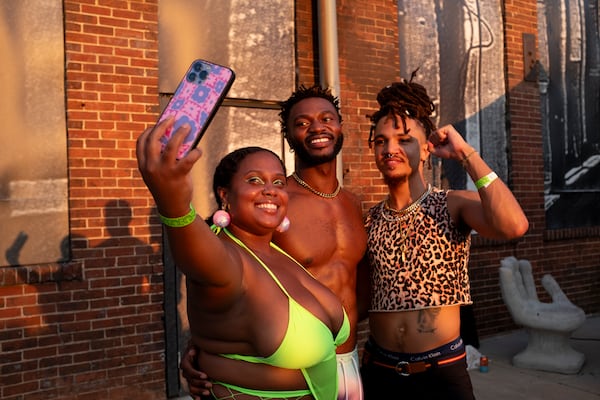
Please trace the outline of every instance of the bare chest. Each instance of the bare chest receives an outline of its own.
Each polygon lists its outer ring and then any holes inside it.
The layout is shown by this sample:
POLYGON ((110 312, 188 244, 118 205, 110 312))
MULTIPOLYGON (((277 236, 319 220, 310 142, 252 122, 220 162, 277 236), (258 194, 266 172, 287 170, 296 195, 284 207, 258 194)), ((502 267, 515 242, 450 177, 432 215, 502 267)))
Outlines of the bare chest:
POLYGON ((288 215, 291 221, 290 230, 276 238, 280 245, 304 266, 310 269, 316 269, 325 265, 351 268, 353 272, 356 265, 363 255, 366 248, 366 236, 360 211, 351 205, 344 202, 328 202, 321 200, 300 207, 296 206, 290 207, 288 215))

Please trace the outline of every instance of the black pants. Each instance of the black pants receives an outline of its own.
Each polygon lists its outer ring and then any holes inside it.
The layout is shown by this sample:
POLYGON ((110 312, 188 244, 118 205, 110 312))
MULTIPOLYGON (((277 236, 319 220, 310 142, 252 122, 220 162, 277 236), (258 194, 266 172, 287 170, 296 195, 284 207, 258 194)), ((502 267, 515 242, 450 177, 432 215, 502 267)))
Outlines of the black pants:
POLYGON ((463 360, 454 364, 436 368, 420 373, 407 376, 400 376, 395 370, 373 365, 364 365, 361 369, 361 376, 363 381, 364 399, 369 400, 394 399, 445 400, 474 400, 473 390, 466 366, 466 362, 463 360))
POLYGON ((395 369, 375 364, 372 357, 363 357, 361 372, 365 400, 399 399, 434 400, 474 400, 473 390, 469 374, 467 370, 466 357, 450 364, 430 368, 426 371, 405 376, 400 375, 395 369))

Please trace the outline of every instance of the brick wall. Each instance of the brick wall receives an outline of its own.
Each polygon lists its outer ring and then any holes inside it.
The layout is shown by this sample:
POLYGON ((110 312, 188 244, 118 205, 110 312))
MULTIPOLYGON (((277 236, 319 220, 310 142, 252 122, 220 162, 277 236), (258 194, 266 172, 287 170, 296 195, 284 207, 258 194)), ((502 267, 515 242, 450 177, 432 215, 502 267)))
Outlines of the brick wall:
POLYGON ((59 265, 28 266, 4 269, 0 278, 0 332, 1 358, 0 399, 91 398, 131 399, 136 398, 164 398, 164 340, 162 271, 160 241, 161 230, 152 212, 153 203, 139 176, 135 159, 135 141, 138 134, 156 118, 158 101, 157 88, 157 1, 80 1, 64 1, 65 23, 70 225, 73 262, 59 265))
POLYGON ((135 155, 136 136, 157 118, 158 106, 157 70, 158 60, 157 25, 158 1, 65 1, 66 41, 67 106, 71 228, 72 234, 86 238, 73 256, 81 261, 85 272, 81 280, 68 288, 71 292, 67 309, 69 328, 75 332, 73 342, 63 350, 71 382, 66 383, 70 391, 82 393, 91 392, 93 397, 128 398, 131 391, 157 398, 164 397, 164 345, 163 298, 160 227, 153 215, 153 202, 139 176, 135 155))
POLYGON ((523 34, 537 35, 537 10, 535 1, 504 1, 506 74, 508 121, 510 133, 510 185, 525 210, 530 222, 530 228, 525 238, 517 242, 500 245, 483 241, 476 242, 470 265, 477 322, 480 335, 484 336, 515 328, 513 323, 502 301, 499 290, 497 269, 500 259, 508 255, 531 260, 534 271, 534 275, 541 301, 551 301, 540 283, 542 275, 548 273, 552 274, 570 299, 589 314, 600 312, 600 293, 597 289, 600 285, 600 227, 547 231, 545 227, 543 161, 539 89, 536 83, 524 81, 525 67, 523 60, 523 34))
MULTIPOLYGON (((138 175, 135 159, 135 138, 157 115, 157 0, 139 1, 83 0, 64 2, 65 11, 68 127, 69 195, 72 263, 0 268, 0 399, 74 398, 165 399, 163 301, 161 231, 153 209, 153 202, 138 175)), ((508 101, 511 156, 511 185, 530 218, 531 229, 523 240, 500 244, 475 238, 470 265, 477 322, 480 337, 515 328, 501 300, 498 284, 499 259, 509 255, 531 259, 538 284, 542 273, 551 272, 571 299, 588 313, 600 313, 600 227, 549 232, 545 230, 539 102, 536 84, 523 81, 522 33, 536 34, 536 0, 504 1, 508 101)), ((362 198, 365 210, 385 193, 367 145, 369 125, 365 115, 375 108, 375 94, 386 83, 400 78, 396 3, 382 0, 338 1, 341 95, 346 140, 343 154, 344 184, 362 198)), ((298 83, 310 84, 319 80, 314 1, 298 0, 296 4, 298 83)))

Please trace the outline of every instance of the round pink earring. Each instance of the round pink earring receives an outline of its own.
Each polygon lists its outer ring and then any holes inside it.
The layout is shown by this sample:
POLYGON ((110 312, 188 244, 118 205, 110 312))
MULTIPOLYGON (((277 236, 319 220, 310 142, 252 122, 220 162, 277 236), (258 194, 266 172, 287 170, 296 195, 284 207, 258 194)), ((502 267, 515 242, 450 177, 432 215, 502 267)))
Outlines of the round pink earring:
POLYGON ((224 228, 228 226, 231 220, 231 218, 228 212, 224 210, 217 210, 213 215, 212 220, 215 225, 221 228, 224 228))
POLYGON ((280 224, 276 229, 276 231, 282 233, 286 232, 289 228, 290 224, 290 221, 288 217, 286 215, 280 224))

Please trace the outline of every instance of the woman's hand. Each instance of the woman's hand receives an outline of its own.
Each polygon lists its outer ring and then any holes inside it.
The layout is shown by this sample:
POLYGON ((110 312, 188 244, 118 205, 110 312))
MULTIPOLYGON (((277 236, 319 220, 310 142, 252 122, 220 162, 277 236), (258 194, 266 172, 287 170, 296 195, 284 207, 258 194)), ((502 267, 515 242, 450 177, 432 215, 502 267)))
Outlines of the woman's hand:
POLYGON ((190 130, 189 125, 184 125, 178 129, 174 133, 162 152, 160 139, 167 129, 173 126, 175 119, 171 117, 162 122, 155 127, 146 129, 139 137, 137 141, 136 151, 139 169, 143 179, 154 198, 160 214, 169 217, 178 217, 188 213, 193 191, 193 181, 190 173, 193 166, 200 157, 202 152, 198 149, 192 149, 183 159, 177 160, 177 151, 190 130))

